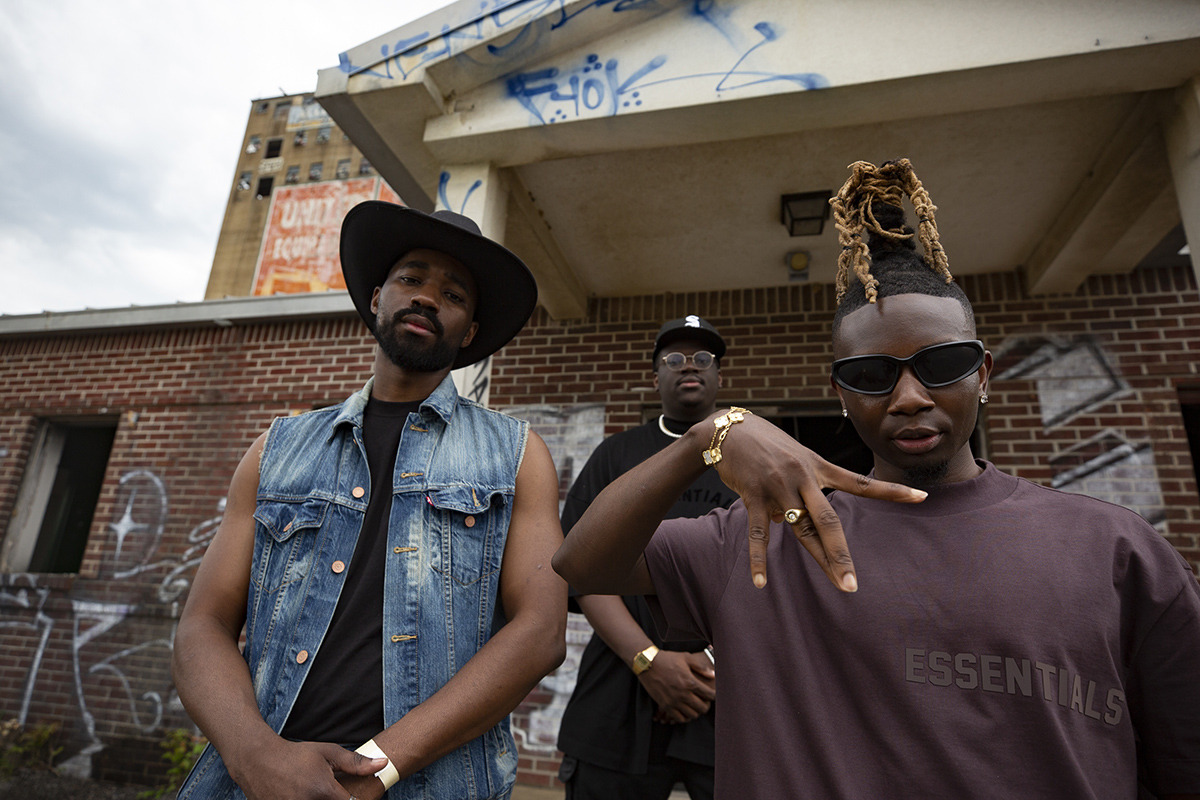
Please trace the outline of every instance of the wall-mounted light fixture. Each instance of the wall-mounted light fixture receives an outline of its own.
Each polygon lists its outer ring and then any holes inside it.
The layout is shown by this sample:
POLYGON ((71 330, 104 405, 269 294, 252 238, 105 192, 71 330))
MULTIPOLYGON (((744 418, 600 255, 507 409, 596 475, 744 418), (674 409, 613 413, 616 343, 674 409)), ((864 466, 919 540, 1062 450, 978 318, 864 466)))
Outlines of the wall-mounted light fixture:
POLYGON ((830 216, 829 200, 832 195, 832 191, 818 191, 803 193, 781 195, 781 222, 788 229, 790 237, 816 235, 822 232, 825 220, 830 216))
POLYGON ((809 254, 805 251, 793 251, 786 254, 785 261, 788 271, 788 280, 791 282, 802 282, 808 280, 809 270, 809 254))

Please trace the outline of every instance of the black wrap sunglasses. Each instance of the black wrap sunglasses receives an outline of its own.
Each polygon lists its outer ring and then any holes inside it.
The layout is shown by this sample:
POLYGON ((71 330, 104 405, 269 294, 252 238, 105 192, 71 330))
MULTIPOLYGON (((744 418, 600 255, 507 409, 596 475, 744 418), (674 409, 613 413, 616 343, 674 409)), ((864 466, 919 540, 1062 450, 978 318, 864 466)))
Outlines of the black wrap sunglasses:
POLYGON ((904 365, 911 365, 914 374, 926 388, 939 388, 959 382, 978 370, 984 361, 985 351, 983 343, 979 339, 944 343, 925 347, 905 359, 883 354, 860 355, 837 360, 832 363, 832 377, 837 384, 847 390, 866 395, 889 395, 895 388, 904 365))

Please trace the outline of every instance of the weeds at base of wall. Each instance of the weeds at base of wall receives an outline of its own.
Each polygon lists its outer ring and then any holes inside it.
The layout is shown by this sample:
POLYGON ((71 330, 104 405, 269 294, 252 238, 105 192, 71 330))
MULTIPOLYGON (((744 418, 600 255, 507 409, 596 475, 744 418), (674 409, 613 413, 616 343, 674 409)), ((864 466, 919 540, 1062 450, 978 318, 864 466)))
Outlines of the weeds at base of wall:
POLYGON ((139 800, 156 800, 172 794, 178 789, 207 744, 206 737, 195 735, 184 729, 172 729, 166 733, 159 745, 163 750, 162 760, 169 765, 166 773, 168 782, 157 787, 143 791, 138 796, 139 800))
POLYGON ((63 749, 59 744, 59 726, 55 724, 41 725, 23 729, 19 722, 14 719, 0 722, 0 777, 8 777, 20 770, 30 770, 47 771, 53 770, 54 761, 63 749))

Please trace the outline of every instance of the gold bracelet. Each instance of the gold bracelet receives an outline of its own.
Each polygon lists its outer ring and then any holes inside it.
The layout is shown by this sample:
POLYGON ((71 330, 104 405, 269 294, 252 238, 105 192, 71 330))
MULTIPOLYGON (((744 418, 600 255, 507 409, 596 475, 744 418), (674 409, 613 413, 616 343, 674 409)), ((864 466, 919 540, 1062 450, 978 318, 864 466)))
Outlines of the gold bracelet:
POLYGON ((708 449, 701 452, 705 464, 711 466, 722 460, 721 445, 726 437, 732 425, 743 421, 746 415, 753 414, 748 409, 737 407, 732 407, 729 411, 714 420, 715 429, 708 449))

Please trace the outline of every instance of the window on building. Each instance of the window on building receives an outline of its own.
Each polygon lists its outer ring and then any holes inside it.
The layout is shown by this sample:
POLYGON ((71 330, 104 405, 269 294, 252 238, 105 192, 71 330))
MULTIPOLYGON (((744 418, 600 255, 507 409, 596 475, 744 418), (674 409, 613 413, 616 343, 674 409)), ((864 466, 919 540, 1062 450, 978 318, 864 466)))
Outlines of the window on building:
POLYGON ((306 146, 308 139, 307 131, 297 131, 294 136, 294 146, 306 146))
POLYGON ((360 163, 358 175, 365 176, 374 174, 374 170, 369 162, 366 158, 363 158, 360 163))
POLYGON ((260 101, 257 105, 255 111, 259 114, 263 114, 270 110, 270 105, 269 101, 260 101))
POLYGON ((317 130, 316 144, 325 144, 329 142, 331 137, 331 130, 330 126, 323 126, 317 130))
POLYGON ((350 176, 350 171, 351 159, 347 158, 345 159, 341 159, 337 162, 336 173, 336 178, 340 180, 343 179, 348 179, 350 176))
POLYGON ((323 162, 315 162, 310 165, 309 172, 309 181, 317 181, 321 180, 323 169, 323 162))
POLYGON ((285 119, 288 117, 292 103, 291 99, 286 101, 283 101, 276 104, 274 117, 277 119, 285 119))
POLYGON ((240 174, 237 183, 237 191, 244 191, 250 188, 252 180, 252 172, 246 171, 240 174))
POLYGON ((302 105, 312 105, 315 101, 315 95, 305 95, 302 100, 302 105))
POLYGON ((257 199, 262 199, 269 196, 272 190, 274 180, 273 176, 267 176, 259 179, 255 195, 257 199))
POLYGON ((246 153, 251 154, 256 153, 261 147, 262 141, 261 136, 252 134, 246 148, 246 153))
POLYGON ((0 565, 3 572, 62 573, 79 572, 117 427, 117 419, 85 420, 43 420, 39 427, 10 521, 0 565))
POLYGON ((300 169, 299 165, 292 165, 287 167, 285 179, 285 184, 294 184, 298 182, 300 169))
POLYGON ((276 138, 268 140, 264 158, 275 158, 280 156, 283 142, 282 138, 276 138))
POLYGON ((1182 387, 1178 390, 1180 407, 1192 460, 1192 464, 1198 486, 1200 486, 1200 387, 1182 387))

